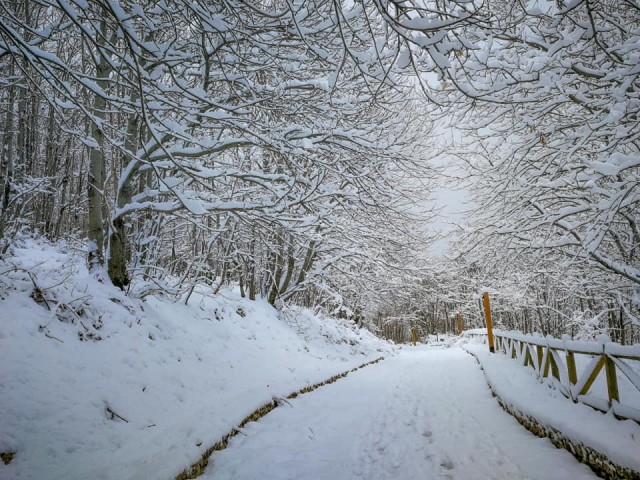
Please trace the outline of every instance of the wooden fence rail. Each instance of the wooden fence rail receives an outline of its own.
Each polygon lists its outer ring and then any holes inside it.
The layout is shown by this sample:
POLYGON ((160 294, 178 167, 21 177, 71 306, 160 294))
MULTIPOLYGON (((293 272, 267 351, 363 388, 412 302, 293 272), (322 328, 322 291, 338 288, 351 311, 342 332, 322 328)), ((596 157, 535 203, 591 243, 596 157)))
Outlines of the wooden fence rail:
MULTIPOLYGON (((493 337, 496 350, 517 360, 523 365, 532 367, 540 380, 551 375, 556 379, 559 390, 568 398, 604 412, 612 411, 617 418, 634 420, 640 424, 640 408, 622 403, 618 383, 618 372, 622 373, 640 395, 640 368, 633 368, 629 362, 638 362, 635 367, 640 367, 640 345, 624 346, 611 342, 603 343, 562 340, 549 337, 534 337, 513 332, 494 332, 493 337), (587 394, 603 371, 606 379, 608 399, 587 394), (579 373, 576 362, 576 355, 584 355, 590 358, 584 370, 579 373)), ((487 333, 464 332, 468 336, 481 336, 487 339, 487 333)))

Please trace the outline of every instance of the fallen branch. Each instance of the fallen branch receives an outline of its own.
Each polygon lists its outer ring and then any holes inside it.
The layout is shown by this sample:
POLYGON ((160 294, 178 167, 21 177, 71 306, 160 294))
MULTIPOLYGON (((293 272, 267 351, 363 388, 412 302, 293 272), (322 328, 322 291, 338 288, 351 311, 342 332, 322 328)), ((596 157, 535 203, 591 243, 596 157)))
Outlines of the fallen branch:
POLYGON ((31 280, 34 286, 34 291, 33 289, 32 297, 36 303, 41 303, 41 300, 45 304, 48 310, 52 310, 48 302, 44 296, 43 290, 38 286, 32 273, 28 271, 27 273, 31 280))
POLYGON ((111 415, 111 419, 115 419, 113 418, 116 417, 121 420, 125 422, 125 423, 129 423, 128 420, 123 417, 114 411, 108 406, 106 406, 105 409, 106 412, 111 415))
POLYGON ((64 341, 54 336, 49 334, 50 333, 45 333, 45 337, 55 340, 61 343, 64 343, 64 341))

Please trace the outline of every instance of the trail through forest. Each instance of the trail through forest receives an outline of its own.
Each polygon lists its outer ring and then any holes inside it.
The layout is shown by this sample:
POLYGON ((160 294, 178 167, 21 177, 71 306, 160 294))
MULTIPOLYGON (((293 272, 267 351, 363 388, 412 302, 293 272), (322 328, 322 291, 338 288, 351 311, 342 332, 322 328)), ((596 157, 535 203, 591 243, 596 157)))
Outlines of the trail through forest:
POLYGON ((204 478, 214 479, 365 479, 396 480, 420 478, 464 479, 579 479, 596 478, 589 468, 577 462, 568 452, 556 448, 546 439, 535 437, 502 410, 488 388, 481 370, 473 358, 461 349, 419 347, 404 349, 398 356, 354 373, 343 380, 293 400, 257 422, 249 424, 230 444, 228 449, 216 454, 204 478))

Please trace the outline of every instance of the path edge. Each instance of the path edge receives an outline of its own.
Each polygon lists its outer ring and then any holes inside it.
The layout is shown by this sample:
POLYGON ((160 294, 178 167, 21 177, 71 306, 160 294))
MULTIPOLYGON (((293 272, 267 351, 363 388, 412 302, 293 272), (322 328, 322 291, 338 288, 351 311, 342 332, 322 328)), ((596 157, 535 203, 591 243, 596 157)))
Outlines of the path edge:
POLYGON ((293 392, 282 398, 274 398, 272 401, 261 406, 244 418, 239 424, 224 435, 215 443, 204 451, 201 455, 200 459, 185 469, 176 476, 174 480, 191 480, 196 478, 203 474, 209 462, 210 457, 216 452, 223 450, 227 447, 230 439, 237 435, 246 424, 260 419, 288 400, 313 391, 321 387, 335 382, 358 370, 384 360, 384 357, 380 357, 333 376, 323 381, 303 388, 293 392))
POLYGON ((501 397, 496 391, 486 375, 483 365, 477 355, 466 349, 462 349, 475 359, 483 373, 486 382, 492 394, 497 400, 502 409, 511 415, 528 430, 539 437, 546 437, 558 448, 562 448, 568 451, 580 462, 590 467, 595 474, 604 479, 611 480, 640 480, 640 472, 617 464, 604 454, 591 447, 571 438, 561 431, 549 425, 545 425, 534 416, 519 409, 501 397))

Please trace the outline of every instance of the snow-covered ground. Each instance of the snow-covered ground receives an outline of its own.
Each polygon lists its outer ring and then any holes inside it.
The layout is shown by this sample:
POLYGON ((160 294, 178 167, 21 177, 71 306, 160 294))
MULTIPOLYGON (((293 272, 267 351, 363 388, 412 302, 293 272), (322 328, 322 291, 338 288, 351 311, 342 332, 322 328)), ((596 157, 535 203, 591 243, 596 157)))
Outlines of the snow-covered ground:
MULTIPOLYGON (((318 317, 303 309, 289 308, 277 311, 262 301, 250 302, 231 290, 214 296, 203 290, 196 291, 187 304, 162 297, 149 297, 144 301, 132 299, 88 274, 81 257, 57 248, 25 240, 0 267, 0 453, 16 452, 8 466, 0 462, 1 480, 172 479, 256 408, 273 400, 384 355, 387 359, 309 393, 288 401, 259 421, 247 424, 224 451, 214 453, 204 479, 410 479, 419 478, 484 479, 593 478, 591 471, 566 452, 529 433, 499 407, 476 360, 456 344, 462 341, 445 336, 436 345, 396 348, 347 322, 318 317)), ((623 465, 640 470, 640 426, 576 405, 536 380, 532 371, 501 355, 483 354, 487 347, 464 344, 478 355, 490 383, 504 398, 577 439, 584 440, 623 465)))
POLYGON ((640 425, 631 420, 618 420, 611 414, 604 414, 586 405, 579 403, 575 404, 560 393, 552 379, 544 383, 539 382, 533 369, 521 365, 516 361, 503 354, 490 354, 486 345, 470 343, 463 346, 476 356, 481 363, 487 379, 495 393, 514 408, 526 415, 533 416, 543 425, 553 427, 578 444, 584 444, 605 455, 616 464, 637 471, 640 478, 640 425))
POLYGON ((144 302, 133 300, 89 275, 81 258, 46 245, 25 241, 0 268, 0 452, 16 452, 9 466, 0 461, 0 479, 66 480, 103 479, 170 479, 200 458, 200 454, 260 405, 378 357, 393 355, 393 348, 366 331, 355 328, 353 324, 315 316, 303 309, 289 309, 278 312, 265 302, 242 299, 236 292, 225 291, 212 298, 196 292, 186 306, 166 298, 150 297, 144 302))
POLYGON ((215 454, 204 478, 220 480, 286 480, 321 479, 344 480, 357 479, 396 480, 425 478, 432 479, 597 479, 589 468, 579 463, 567 451, 555 448, 547 439, 538 438, 520 426, 516 420, 501 409, 489 389, 478 364, 469 354, 458 348, 447 349, 419 346, 404 347, 400 355, 354 373, 340 381, 298 398, 279 408, 258 422, 247 425, 242 434, 233 438, 228 449, 215 454))

